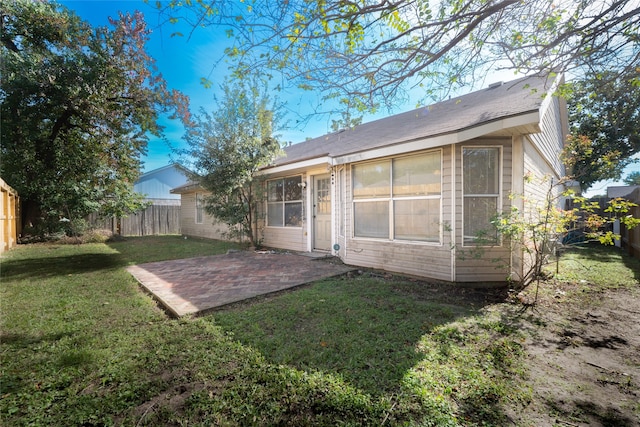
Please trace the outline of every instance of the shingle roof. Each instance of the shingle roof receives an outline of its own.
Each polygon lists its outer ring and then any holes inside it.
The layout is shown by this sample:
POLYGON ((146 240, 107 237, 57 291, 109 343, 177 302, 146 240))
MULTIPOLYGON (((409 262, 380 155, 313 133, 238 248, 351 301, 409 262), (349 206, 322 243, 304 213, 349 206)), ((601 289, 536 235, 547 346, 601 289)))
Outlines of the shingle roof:
POLYGON ((192 181, 189 181, 183 185, 174 188, 170 190, 170 193, 175 194, 181 194, 190 192, 197 189, 201 189, 200 185, 196 182, 192 181))
POLYGON ((640 185, 634 185, 630 186, 613 186, 607 187, 607 197, 611 199, 614 198, 628 198, 636 189, 640 189, 640 185))
POLYGON ((281 165, 303 160, 324 156, 334 157, 419 139, 461 131, 490 122, 537 111, 543 102, 543 95, 549 91, 554 79, 549 77, 532 76, 497 85, 425 107, 402 113, 360 125, 350 129, 329 134, 289 146, 284 149, 286 156, 277 159, 274 165, 281 165))

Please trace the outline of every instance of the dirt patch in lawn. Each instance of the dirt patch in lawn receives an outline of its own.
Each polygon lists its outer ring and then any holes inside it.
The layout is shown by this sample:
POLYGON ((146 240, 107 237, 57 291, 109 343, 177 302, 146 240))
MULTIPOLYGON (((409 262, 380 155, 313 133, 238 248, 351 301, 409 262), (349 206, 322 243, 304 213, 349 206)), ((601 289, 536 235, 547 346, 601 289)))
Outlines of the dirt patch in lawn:
POLYGON ((526 349, 530 371, 529 382, 533 392, 533 398, 530 404, 523 408, 510 408, 510 416, 516 425, 601 426, 640 426, 640 292, 639 288, 610 290, 572 298, 574 291, 565 285, 556 285, 550 296, 543 297, 536 309, 520 317, 523 326, 527 331, 526 349))

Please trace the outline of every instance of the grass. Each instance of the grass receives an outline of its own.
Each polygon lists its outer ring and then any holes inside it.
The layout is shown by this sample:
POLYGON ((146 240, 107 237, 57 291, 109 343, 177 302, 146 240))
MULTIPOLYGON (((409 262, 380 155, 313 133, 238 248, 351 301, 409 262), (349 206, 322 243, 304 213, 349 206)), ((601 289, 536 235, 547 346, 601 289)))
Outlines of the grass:
POLYGON ((369 274, 325 280, 290 292, 242 303, 201 318, 169 319, 141 289, 123 267, 135 263, 226 252, 230 245, 220 242, 166 236, 137 238, 111 244, 59 245, 31 245, 16 248, 2 259, 0 416, 3 425, 178 425, 500 425, 506 421, 505 406, 524 404, 530 395, 520 333, 478 293, 398 278, 383 278, 369 274))
POLYGON ((611 288, 636 286, 640 277, 640 260, 629 257, 620 251, 609 247, 594 244, 590 245, 573 247, 560 259, 557 280, 581 285, 581 291, 588 288, 592 291, 599 291, 604 287, 611 288))
POLYGON ((123 241, 110 242, 108 245, 119 253, 121 258, 130 263, 141 263, 166 260, 169 259, 179 259, 220 254, 224 254, 230 249, 239 249, 239 245, 235 243, 229 242, 178 236, 162 236, 161 238, 147 237, 130 237, 123 241))
MULTIPOLYGON (((558 262, 553 262, 547 267, 547 271, 553 275, 552 282, 562 283, 562 287, 567 293, 566 298, 578 303, 587 301, 594 304, 593 295, 608 289, 630 288, 637 287, 640 282, 640 260, 628 256, 623 252, 612 247, 595 244, 586 244, 588 245, 569 247, 562 255, 558 262)), ((541 288, 543 294, 555 291, 552 286, 541 288)))

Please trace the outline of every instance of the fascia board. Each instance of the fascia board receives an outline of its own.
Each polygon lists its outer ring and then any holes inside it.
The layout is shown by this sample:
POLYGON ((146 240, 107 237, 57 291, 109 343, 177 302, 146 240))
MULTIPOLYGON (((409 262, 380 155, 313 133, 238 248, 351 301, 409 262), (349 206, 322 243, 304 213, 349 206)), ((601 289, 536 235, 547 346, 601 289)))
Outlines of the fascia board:
POLYGON ((476 138, 492 134, 496 132, 502 131, 507 129, 516 128, 523 126, 534 126, 538 133, 540 130, 540 115, 539 111, 534 111, 529 113, 502 119, 457 132, 457 142, 464 142, 476 138))
POLYGON ((450 144, 455 142, 455 134, 446 134, 422 139, 369 150, 347 154, 342 156, 338 156, 333 159, 333 165, 345 164, 368 160, 377 158, 390 156, 437 147, 450 144))
POLYGON ((327 165, 331 163, 331 158, 327 156, 319 157, 297 162, 293 162, 291 163, 273 167, 266 168, 259 171, 257 175, 267 175, 285 173, 299 170, 303 169, 305 170, 317 166, 327 165))

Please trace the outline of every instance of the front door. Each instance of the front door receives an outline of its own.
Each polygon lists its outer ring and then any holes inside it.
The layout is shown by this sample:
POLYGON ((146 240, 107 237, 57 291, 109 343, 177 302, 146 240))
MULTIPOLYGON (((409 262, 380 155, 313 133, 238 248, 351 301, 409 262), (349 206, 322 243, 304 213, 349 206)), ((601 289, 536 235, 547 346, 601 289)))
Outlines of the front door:
POLYGON ((331 247, 331 181, 329 175, 314 176, 313 197, 313 229, 314 249, 330 251, 331 247))

